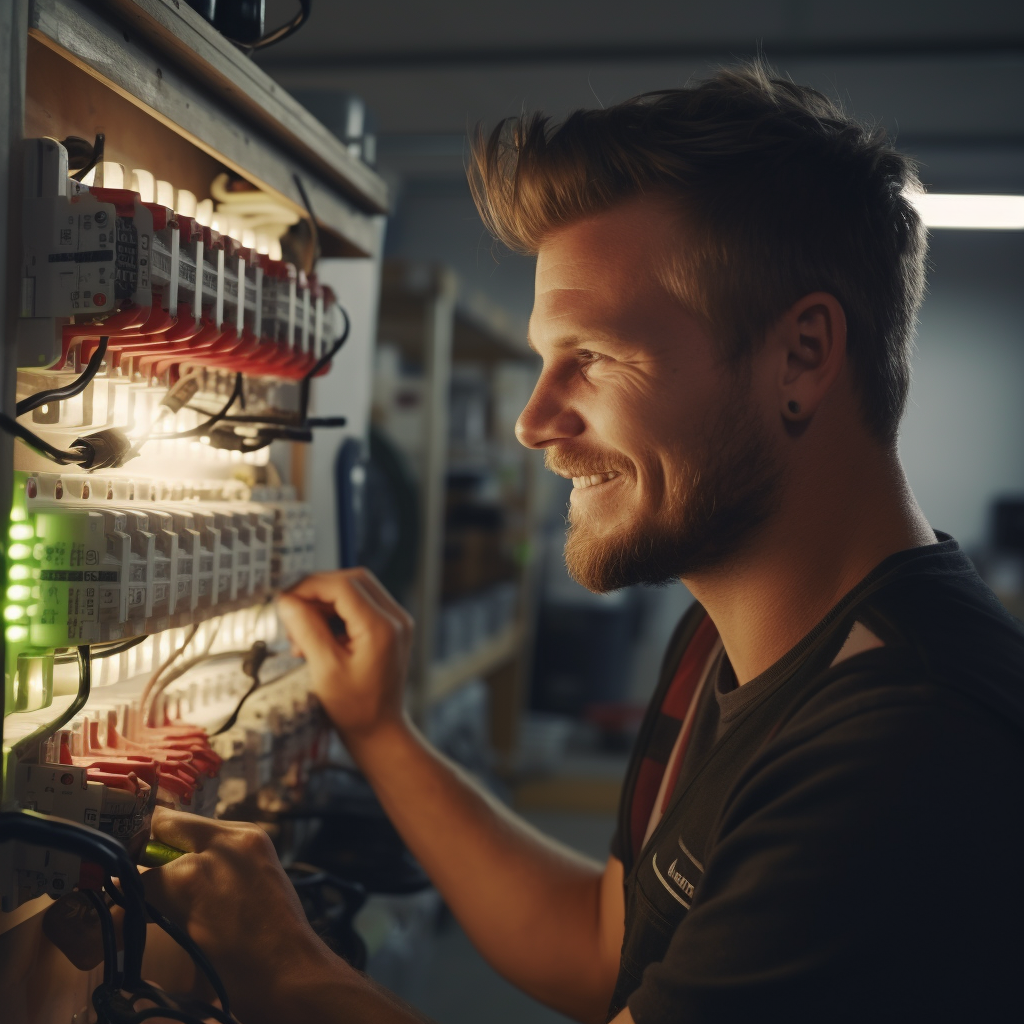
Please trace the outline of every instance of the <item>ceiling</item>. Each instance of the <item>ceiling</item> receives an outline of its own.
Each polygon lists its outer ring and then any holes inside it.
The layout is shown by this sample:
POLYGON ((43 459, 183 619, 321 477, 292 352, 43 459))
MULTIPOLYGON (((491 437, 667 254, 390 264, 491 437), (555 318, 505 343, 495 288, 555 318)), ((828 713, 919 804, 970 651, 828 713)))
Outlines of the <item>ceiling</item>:
MULTIPOLYGON (((812 0, 729 0, 667 3, 662 0, 520 0, 516 4, 442 0, 429 4, 390 0, 358 5, 315 0, 309 23, 293 37, 259 55, 260 63, 330 125, 331 107, 341 93, 364 98, 381 141, 381 161, 394 173, 412 177, 461 175, 464 135, 477 122, 491 123, 526 109, 541 109, 558 117, 579 106, 607 105, 648 90, 682 85, 724 63, 761 53, 781 72, 837 97, 855 116, 883 124, 925 164, 923 177, 934 187, 1003 191, 1024 189, 1024 4, 1018 0, 861 0, 857 4, 812 0)), ((268 0, 268 25, 284 19, 294 8, 295 0, 268 0)))

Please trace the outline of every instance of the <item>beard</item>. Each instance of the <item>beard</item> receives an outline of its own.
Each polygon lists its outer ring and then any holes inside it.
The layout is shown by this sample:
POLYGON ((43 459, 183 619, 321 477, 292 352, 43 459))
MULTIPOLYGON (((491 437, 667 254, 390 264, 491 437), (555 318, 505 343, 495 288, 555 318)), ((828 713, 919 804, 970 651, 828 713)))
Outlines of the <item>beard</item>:
MULTIPOLYGON (((696 452, 677 461, 678 472, 660 509, 638 510, 616 531, 602 536, 570 508, 565 553, 566 566, 573 579, 594 593, 605 593, 635 584, 660 585, 722 568, 776 511, 783 472, 765 429, 749 406, 743 388, 723 406, 723 413, 709 426, 696 452)), ((586 467, 618 468, 622 457, 609 459, 607 454, 566 448, 556 453, 549 449, 549 464, 579 468, 577 475, 584 475, 586 467)))

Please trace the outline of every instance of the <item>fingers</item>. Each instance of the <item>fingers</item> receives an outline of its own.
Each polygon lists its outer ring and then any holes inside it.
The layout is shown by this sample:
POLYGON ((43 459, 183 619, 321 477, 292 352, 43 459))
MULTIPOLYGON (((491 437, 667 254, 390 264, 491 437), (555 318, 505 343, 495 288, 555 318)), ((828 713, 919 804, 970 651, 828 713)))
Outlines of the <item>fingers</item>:
POLYGON ((157 806, 153 813, 151 829, 152 838, 174 848, 188 852, 200 852, 215 844, 227 831, 252 828, 248 823, 224 822, 206 818, 190 813, 157 806))
POLYGON ((358 631, 360 626, 366 624, 367 617, 382 614, 399 624, 411 626, 412 621, 408 614, 367 568, 356 569, 316 574, 306 578, 290 590, 290 594, 306 599, 330 603, 345 622, 350 634, 358 631))
POLYGON ((278 612, 293 644, 306 658, 314 658, 319 654, 336 653, 337 641, 320 609, 310 601, 288 594, 281 594, 277 600, 278 612))

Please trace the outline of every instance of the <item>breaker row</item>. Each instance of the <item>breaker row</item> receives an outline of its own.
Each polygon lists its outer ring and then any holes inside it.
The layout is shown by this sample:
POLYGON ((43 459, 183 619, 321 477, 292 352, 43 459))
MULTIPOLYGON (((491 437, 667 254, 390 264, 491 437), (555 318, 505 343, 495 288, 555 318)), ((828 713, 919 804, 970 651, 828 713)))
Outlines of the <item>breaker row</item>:
POLYGON ((289 489, 250 492, 232 483, 211 483, 187 499, 183 488, 167 484, 115 481, 104 495, 88 490, 98 482, 88 475, 18 474, 9 535, 6 618, 8 709, 24 710, 49 701, 46 655, 56 649, 125 640, 200 621, 266 599, 272 590, 288 585, 313 569, 313 530, 308 506, 293 499, 289 489), (43 684, 36 679, 40 669, 31 662, 43 657, 43 684))
POLYGON ((288 262, 277 260, 164 205, 147 201, 129 189, 86 186, 68 176, 67 151, 52 139, 34 139, 26 144, 25 179, 30 188, 23 207, 23 264, 18 346, 19 367, 36 369, 63 368, 76 349, 78 364, 86 363, 104 335, 108 340, 108 361, 125 376, 145 380, 174 378, 182 366, 209 367, 260 376, 297 380, 328 369, 318 364, 344 330, 344 316, 329 289, 288 262))

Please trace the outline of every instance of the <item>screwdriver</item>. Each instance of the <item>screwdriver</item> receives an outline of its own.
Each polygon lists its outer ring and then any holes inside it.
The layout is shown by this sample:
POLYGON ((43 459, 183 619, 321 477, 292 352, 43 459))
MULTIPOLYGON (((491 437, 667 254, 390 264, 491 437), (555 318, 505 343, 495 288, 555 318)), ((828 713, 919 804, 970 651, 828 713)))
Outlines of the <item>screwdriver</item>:
POLYGON ((149 867, 158 867, 170 863, 184 855, 185 851, 181 850, 160 842, 151 840, 147 842, 139 861, 142 866, 149 867))

